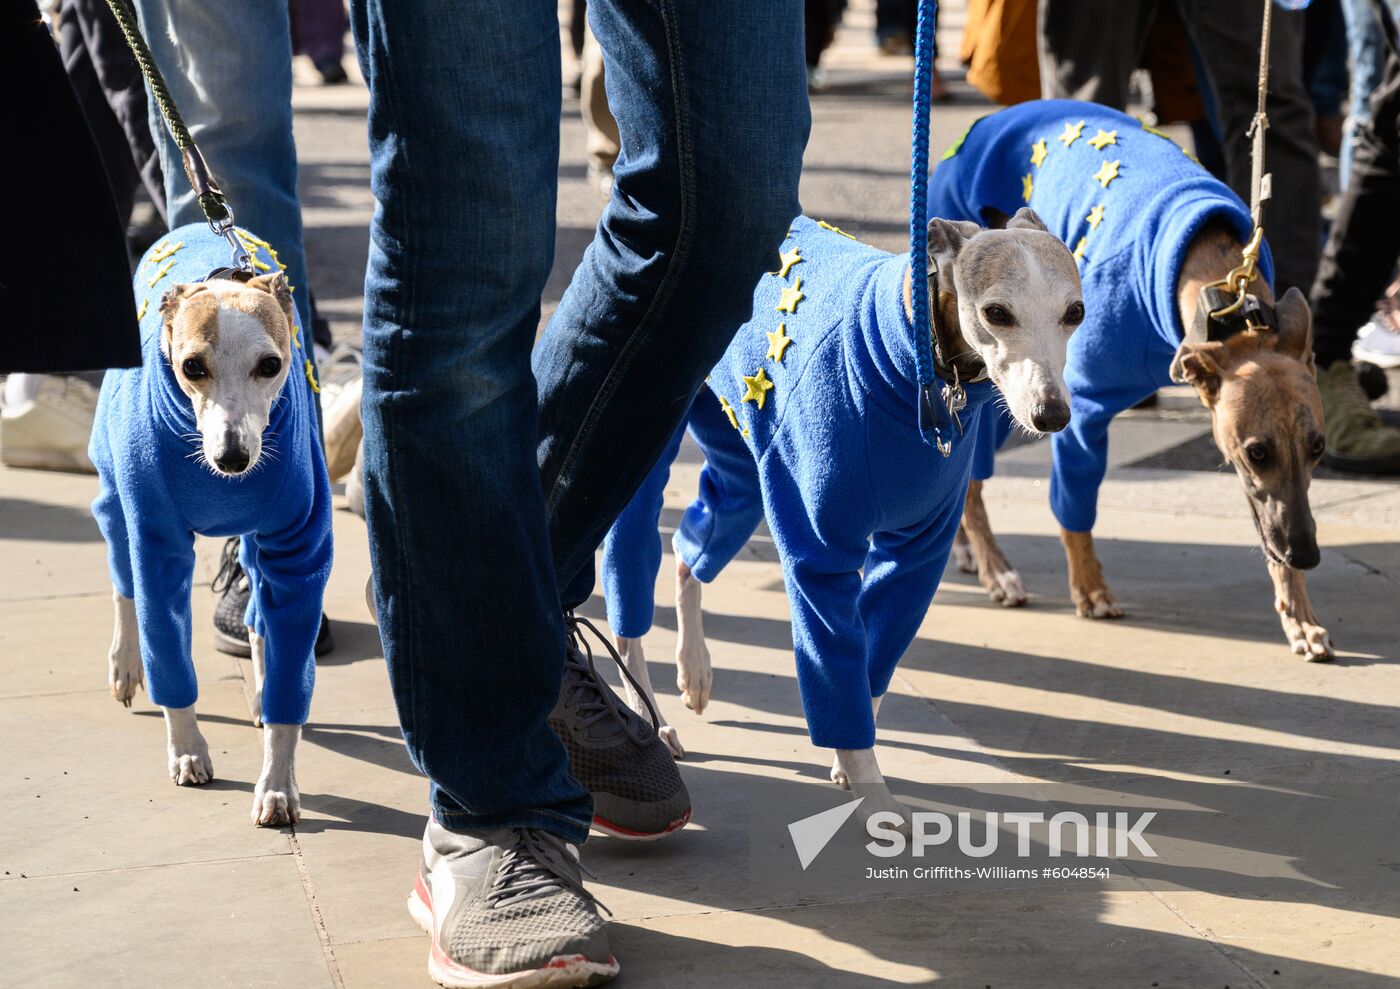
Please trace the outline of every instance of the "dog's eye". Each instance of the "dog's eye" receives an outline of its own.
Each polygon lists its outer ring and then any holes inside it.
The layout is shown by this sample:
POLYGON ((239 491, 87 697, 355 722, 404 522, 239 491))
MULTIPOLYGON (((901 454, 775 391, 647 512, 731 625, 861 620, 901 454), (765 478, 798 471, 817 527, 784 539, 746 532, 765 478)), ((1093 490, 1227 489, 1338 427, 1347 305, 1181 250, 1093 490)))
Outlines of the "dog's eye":
POLYGON ((1067 309, 1063 321, 1066 325, 1077 326, 1084 320, 1085 312, 1082 302, 1075 301, 1067 309))
POLYGON ((1309 448, 1311 456, 1315 459, 1321 457, 1325 451, 1325 439, 1322 435, 1318 435, 1313 438, 1309 448))
POLYGON ((1269 450, 1267 444, 1260 442, 1255 442, 1247 445, 1245 449, 1246 454, 1252 463, 1262 466, 1269 461, 1269 450))
POLYGON ((1006 307, 999 304, 992 304, 985 307, 982 312, 986 321, 994 325, 1007 326, 1014 324, 1014 318, 1011 313, 1006 307))
POLYGON ((280 357, 270 355, 261 359, 256 368, 256 376, 267 378, 274 377, 281 371, 282 363, 280 357))
POLYGON ((192 380, 198 380, 208 377, 208 372, 204 362, 196 358, 188 358, 182 364, 182 371, 187 379, 192 380))

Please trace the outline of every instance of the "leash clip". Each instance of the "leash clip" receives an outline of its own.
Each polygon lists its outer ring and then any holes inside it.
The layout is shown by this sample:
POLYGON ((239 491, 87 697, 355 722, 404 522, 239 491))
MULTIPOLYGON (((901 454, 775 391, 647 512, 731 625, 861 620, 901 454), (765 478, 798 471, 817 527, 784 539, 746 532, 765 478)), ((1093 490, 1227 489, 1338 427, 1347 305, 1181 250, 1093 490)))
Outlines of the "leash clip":
POLYGON ((255 275, 250 252, 237 235, 232 208, 225 205, 228 215, 218 220, 209 219, 208 223, 212 232, 224 238, 231 246, 233 267, 251 276, 255 275))

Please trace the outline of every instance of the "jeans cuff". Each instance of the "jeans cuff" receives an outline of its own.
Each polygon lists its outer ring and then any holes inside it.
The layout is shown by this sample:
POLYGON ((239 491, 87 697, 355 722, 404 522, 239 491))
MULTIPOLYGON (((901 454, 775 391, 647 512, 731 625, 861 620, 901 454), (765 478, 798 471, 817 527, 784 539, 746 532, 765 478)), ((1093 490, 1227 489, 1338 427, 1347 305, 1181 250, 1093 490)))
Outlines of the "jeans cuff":
POLYGON ((545 810, 529 810, 493 815, 476 815, 457 810, 446 810, 434 802, 433 817, 441 826, 450 831, 486 830, 504 828, 531 828, 545 831, 575 845, 581 845, 586 841, 591 819, 582 820, 545 810))

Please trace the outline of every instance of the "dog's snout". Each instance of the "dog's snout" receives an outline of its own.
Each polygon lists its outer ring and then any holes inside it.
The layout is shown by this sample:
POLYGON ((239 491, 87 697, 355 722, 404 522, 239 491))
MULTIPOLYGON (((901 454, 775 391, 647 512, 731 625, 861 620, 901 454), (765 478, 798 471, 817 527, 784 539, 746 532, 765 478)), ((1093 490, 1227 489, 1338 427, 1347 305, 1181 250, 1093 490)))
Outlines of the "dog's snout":
POLYGON ((1290 546, 1284 556, 1285 561, 1289 567, 1299 570, 1307 570, 1315 568, 1320 562, 1320 550, 1315 540, 1310 540, 1303 543, 1290 546))
POLYGON ((213 460, 215 464, 221 471, 230 474, 240 474, 249 467, 250 461, 249 452, 235 432, 231 431, 226 435, 223 452, 213 460))
POLYGON ((1070 410, 1068 404, 1061 400, 1057 399, 1049 402, 1038 403, 1033 407, 1031 419, 1033 427, 1040 432, 1057 432, 1063 430, 1068 424, 1070 420, 1070 410))

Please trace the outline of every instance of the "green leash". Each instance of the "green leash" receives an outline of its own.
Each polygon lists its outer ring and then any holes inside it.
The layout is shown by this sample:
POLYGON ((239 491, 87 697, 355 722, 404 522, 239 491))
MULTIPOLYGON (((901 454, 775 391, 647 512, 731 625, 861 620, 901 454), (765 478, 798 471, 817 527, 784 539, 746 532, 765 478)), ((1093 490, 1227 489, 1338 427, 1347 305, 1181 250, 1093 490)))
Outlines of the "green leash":
POLYGON ((233 262, 236 267, 251 274, 253 270, 249 252, 237 237, 233 213, 183 120, 175 101, 139 29, 135 12, 126 0, 106 0, 147 83, 174 142, 181 154, 184 171, 213 232, 227 240, 233 249, 233 262))

